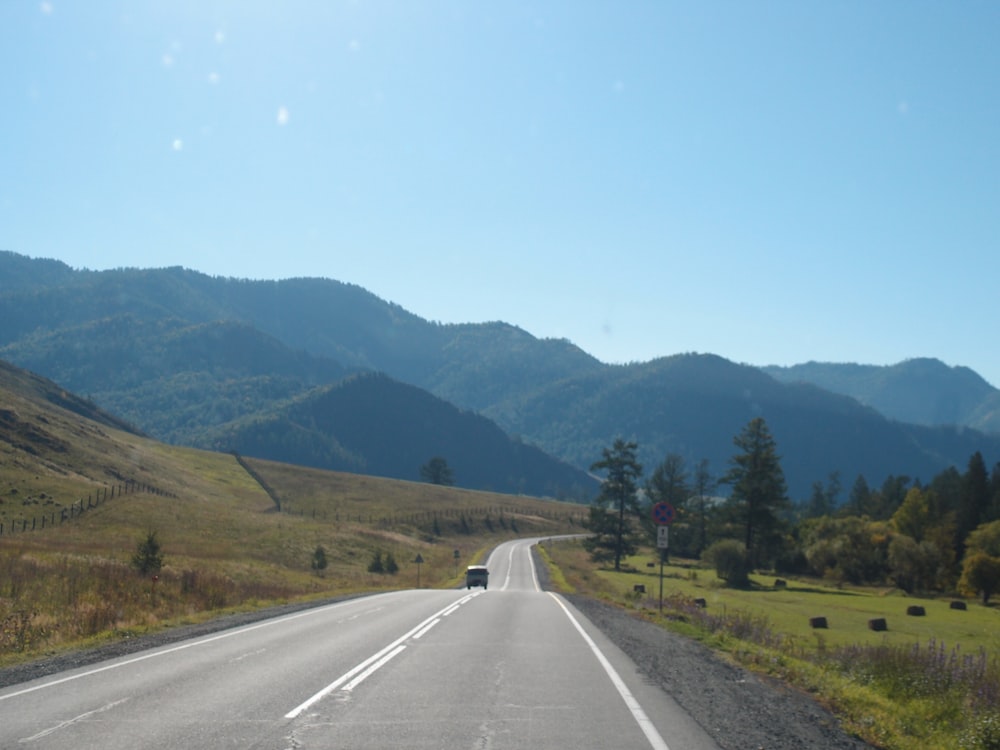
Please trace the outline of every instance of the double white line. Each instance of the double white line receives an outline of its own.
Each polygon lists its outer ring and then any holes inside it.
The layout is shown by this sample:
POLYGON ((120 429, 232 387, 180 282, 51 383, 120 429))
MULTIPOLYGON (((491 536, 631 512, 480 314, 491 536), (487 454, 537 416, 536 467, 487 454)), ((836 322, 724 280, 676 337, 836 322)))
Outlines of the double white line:
POLYGON ((386 664, 406 648, 405 642, 411 639, 419 639, 440 621, 442 617, 447 617, 461 605, 483 592, 475 592, 437 612, 388 645, 359 664, 285 715, 285 719, 294 719, 320 700, 336 690, 351 691, 364 680, 386 664))

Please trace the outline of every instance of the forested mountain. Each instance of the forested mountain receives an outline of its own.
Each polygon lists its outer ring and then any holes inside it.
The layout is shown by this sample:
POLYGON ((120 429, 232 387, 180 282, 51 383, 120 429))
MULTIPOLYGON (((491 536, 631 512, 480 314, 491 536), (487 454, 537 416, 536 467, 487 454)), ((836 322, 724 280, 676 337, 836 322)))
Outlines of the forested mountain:
POLYGON ((598 483, 583 471, 556 460, 535 447, 510 439, 495 423, 475 413, 463 411, 417 387, 397 382, 384 375, 367 373, 309 391, 292 402, 265 413, 208 430, 195 444, 314 467, 419 481, 422 467, 435 457, 445 458, 456 484, 494 491, 581 500, 589 499, 598 483))
POLYGON ((762 369, 782 382, 809 382, 833 392, 850 396, 895 420, 929 426, 947 425, 971 427, 981 431, 1000 434, 1000 392, 968 367, 949 367, 937 359, 915 358, 890 366, 882 366, 810 362, 789 367, 770 366, 762 369))
MULTIPOLYGON (((355 286, 322 279, 254 281, 212 277, 178 268, 156 270, 74 271, 59 263, 0 253, 0 357, 53 379, 158 438, 174 442, 223 447, 254 445, 281 453, 282 460, 309 464, 311 454, 347 462, 374 472, 381 458, 357 446, 389 446, 402 421, 383 411, 364 428, 385 428, 379 441, 340 431, 345 421, 365 421, 346 404, 377 382, 403 422, 428 410, 427 393, 396 387, 410 383, 463 410, 477 411, 523 442, 585 470, 618 435, 639 442, 639 457, 650 473, 669 451, 693 462, 706 458, 715 477, 725 472, 735 434, 753 417, 763 416, 773 428, 793 499, 807 498, 812 484, 838 471, 845 486, 861 473, 875 486, 891 474, 927 479, 948 466, 962 466, 976 449, 992 464, 1000 457, 1000 436, 937 427, 917 428, 886 417, 852 398, 803 383, 784 383, 759 370, 710 355, 685 354, 627 366, 604 365, 566 340, 540 340, 507 323, 444 325, 428 322, 355 286), (351 373, 382 371, 394 381, 350 380, 351 373), (298 458, 286 446, 302 445, 298 458)), ((487 454, 493 448, 461 447, 487 454)))

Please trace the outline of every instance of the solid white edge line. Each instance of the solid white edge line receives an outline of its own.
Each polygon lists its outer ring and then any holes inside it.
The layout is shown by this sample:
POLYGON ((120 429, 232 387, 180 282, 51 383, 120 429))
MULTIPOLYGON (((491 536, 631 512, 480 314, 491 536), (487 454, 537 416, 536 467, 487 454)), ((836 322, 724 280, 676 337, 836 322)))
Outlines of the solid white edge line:
POLYGON ((563 610, 573 625, 590 648, 618 691, 632 715, 654 750, 670 750, 668 746, 612 665, 562 601, 554 593, 548 593, 563 610))
POLYGON ((536 544, 528 545, 528 559, 535 592, 541 592, 542 590, 538 580, 536 566, 535 567, 534 557, 532 553, 532 550, 536 544))
POLYGON ((421 632, 433 621, 440 618, 441 613, 451 608, 454 604, 450 604, 429 617, 385 647, 362 662, 315 694, 298 706, 285 714, 284 719, 294 719, 317 702, 328 695, 349 680, 395 649, 416 634, 421 632))

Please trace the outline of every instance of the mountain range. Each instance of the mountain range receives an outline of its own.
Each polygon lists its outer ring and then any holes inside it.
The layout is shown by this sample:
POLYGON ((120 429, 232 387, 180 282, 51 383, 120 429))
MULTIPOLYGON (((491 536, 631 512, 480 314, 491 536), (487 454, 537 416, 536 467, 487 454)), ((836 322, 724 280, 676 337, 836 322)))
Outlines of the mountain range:
POLYGON ((595 491, 587 470, 616 436, 635 440, 648 474, 669 452, 684 456, 690 468, 703 458, 716 478, 726 471, 736 435, 751 418, 763 415, 775 435, 792 499, 806 499, 813 484, 837 472, 846 486, 861 474, 875 487, 890 475, 927 480, 949 466, 963 467, 976 450, 991 464, 1000 458, 1000 393, 968 368, 949 368, 935 360, 912 360, 889 368, 812 363, 791 368, 754 368, 710 354, 686 353, 628 365, 605 365, 567 340, 538 339, 506 322, 445 325, 429 322, 354 285, 314 277, 262 282, 209 276, 185 269, 73 270, 61 262, 0 252, 0 358, 52 380, 160 440, 310 465, 414 480, 430 457, 445 457, 461 486, 586 499, 595 491))

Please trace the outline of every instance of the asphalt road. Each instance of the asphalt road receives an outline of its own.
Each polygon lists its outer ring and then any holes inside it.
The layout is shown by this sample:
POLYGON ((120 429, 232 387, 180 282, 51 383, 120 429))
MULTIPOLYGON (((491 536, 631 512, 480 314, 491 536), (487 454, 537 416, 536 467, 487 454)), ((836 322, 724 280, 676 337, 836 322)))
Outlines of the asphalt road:
POLYGON ((491 572, 489 590, 410 590, 366 597, 308 610, 0 689, 0 748, 130 749, 253 748, 288 750, 303 748, 420 748, 487 750, 503 748, 653 748, 657 750, 717 750, 717 745, 669 696, 643 678, 638 667, 561 597, 539 590, 527 540, 500 545, 487 563, 491 572))

